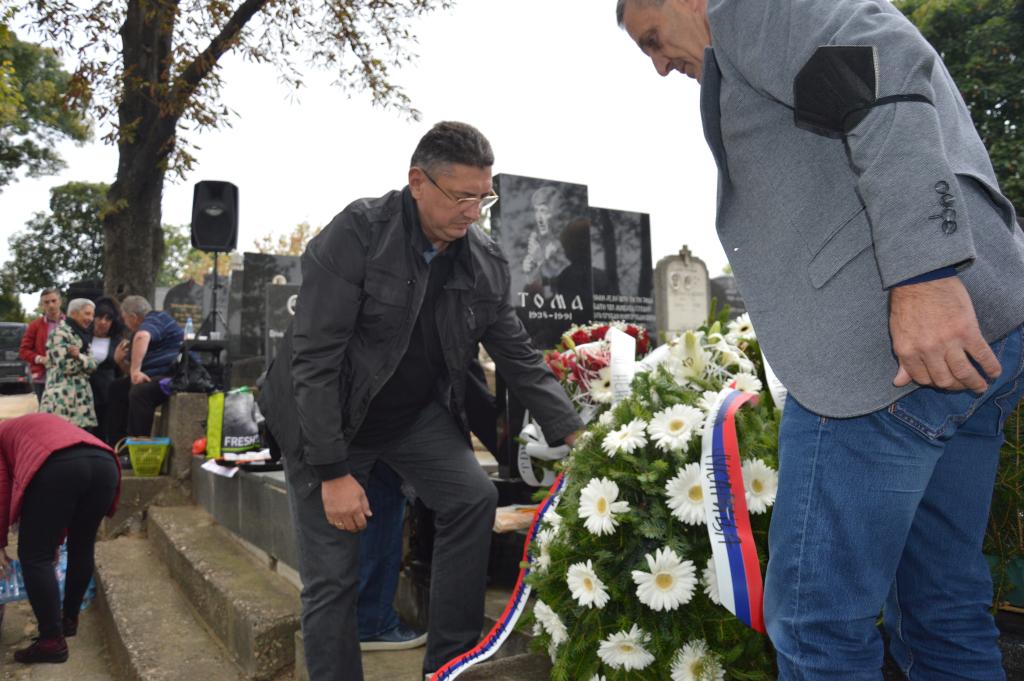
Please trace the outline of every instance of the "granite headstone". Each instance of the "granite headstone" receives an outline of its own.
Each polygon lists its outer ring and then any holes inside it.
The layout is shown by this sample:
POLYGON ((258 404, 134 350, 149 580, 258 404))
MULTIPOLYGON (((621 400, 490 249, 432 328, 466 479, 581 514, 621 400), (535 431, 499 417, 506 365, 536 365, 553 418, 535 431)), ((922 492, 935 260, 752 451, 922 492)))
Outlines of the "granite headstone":
POLYGON ((662 258, 655 267, 656 305, 658 332, 670 338, 688 330, 695 328, 706 322, 710 309, 710 283, 707 268, 704 262, 698 258, 694 257, 687 246, 683 246, 679 254, 662 258))
POLYGON ((651 332, 656 332, 656 321, 653 288, 652 256, 649 218, 647 214, 592 207, 590 237, 593 290, 593 322, 606 322, 619 320, 643 325, 651 332))

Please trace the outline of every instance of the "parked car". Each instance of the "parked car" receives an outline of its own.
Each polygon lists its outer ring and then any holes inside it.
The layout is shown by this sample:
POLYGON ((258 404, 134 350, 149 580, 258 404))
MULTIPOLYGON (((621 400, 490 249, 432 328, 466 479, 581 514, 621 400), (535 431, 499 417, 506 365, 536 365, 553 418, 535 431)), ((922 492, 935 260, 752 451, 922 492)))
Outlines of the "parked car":
POLYGON ((19 357, 19 346, 26 329, 27 324, 16 322, 0 322, 0 392, 7 393, 22 393, 31 391, 31 377, 28 367, 19 357))

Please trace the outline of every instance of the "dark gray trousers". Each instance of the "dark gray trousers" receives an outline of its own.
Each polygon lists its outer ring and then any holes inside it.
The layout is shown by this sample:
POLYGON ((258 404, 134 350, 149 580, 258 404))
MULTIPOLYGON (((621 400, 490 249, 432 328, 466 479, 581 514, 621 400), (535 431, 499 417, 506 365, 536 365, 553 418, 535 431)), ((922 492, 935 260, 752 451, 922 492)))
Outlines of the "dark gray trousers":
MULTIPOLYGON (((423 668, 430 673, 477 643, 482 629, 487 562, 497 496, 496 488, 479 465, 468 442, 450 412, 434 402, 423 410, 408 433, 383 449, 350 447, 349 464, 353 475, 365 487, 371 467, 380 458, 416 490, 418 496, 435 514, 436 531, 432 563, 428 640, 423 668)), ((293 522, 297 533, 302 591, 302 628, 310 681, 363 681, 356 616, 359 581, 359 535, 337 529, 326 522, 319 485, 313 470, 288 451, 284 458, 293 522)))

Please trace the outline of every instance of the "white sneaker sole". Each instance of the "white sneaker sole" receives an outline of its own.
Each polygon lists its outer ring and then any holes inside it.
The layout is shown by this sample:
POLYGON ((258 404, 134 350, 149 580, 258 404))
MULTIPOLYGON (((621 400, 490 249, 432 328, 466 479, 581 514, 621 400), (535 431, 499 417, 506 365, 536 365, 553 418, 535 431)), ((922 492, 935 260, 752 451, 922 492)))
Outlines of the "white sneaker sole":
POLYGON ((371 641, 359 643, 361 652, 384 651, 394 651, 411 649, 424 646, 427 640, 427 634, 425 633, 420 636, 406 641, 398 642, 371 641))

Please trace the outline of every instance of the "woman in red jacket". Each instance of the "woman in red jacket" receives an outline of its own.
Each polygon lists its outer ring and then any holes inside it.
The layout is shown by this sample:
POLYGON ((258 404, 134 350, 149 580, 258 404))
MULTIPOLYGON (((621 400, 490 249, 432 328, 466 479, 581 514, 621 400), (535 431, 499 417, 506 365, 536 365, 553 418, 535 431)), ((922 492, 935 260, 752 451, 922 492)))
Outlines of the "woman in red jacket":
POLYGON ((115 512, 120 491, 120 468, 118 459, 106 444, 60 417, 38 412, 0 423, 0 572, 6 573, 10 562, 6 550, 9 526, 20 519, 18 534, 18 556, 21 562, 25 587, 39 627, 39 638, 30 646, 14 653, 15 660, 22 663, 63 662, 69 657, 65 638, 77 634, 78 616, 84 595, 93 574, 95 537, 102 517, 115 512), (63 611, 54 569, 54 557, 66 532, 68 540, 68 560, 63 611))

